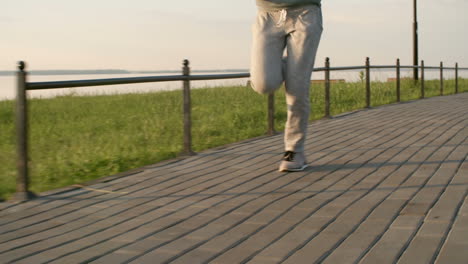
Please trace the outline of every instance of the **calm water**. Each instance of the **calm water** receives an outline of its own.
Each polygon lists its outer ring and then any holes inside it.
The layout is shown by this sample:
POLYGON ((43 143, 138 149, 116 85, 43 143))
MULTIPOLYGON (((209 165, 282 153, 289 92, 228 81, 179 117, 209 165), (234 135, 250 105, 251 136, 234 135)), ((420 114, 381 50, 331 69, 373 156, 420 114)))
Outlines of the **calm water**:
MULTIPOLYGON (((131 93, 140 93, 145 92, 182 89, 182 81, 174 81, 172 82, 146 83, 104 86, 44 90, 28 91, 29 98, 48 98, 63 95, 89 95, 108 94, 131 93)), ((76 80, 114 78, 132 77, 155 76, 150 74, 93 74, 91 75, 32 75, 28 76, 28 81, 33 82, 53 81, 76 80)), ((15 76, 0 76, 0 100, 5 100, 14 99, 15 93, 16 80, 15 76)), ((239 85, 245 85, 247 81, 247 77, 242 79, 233 79, 202 81, 193 81, 191 85, 194 88, 239 85)), ((359 71, 342 71, 331 73, 331 79, 344 79, 349 82, 359 80, 359 71)), ((371 80, 385 81, 389 78, 395 77, 395 71, 385 71, 373 70, 371 73, 371 80)), ((434 79, 439 77, 439 71, 426 71, 426 79, 434 79)), ((312 79, 324 79, 324 72, 315 72, 312 79)), ((446 71, 443 78, 454 78, 454 71, 446 71)), ((406 77, 411 76, 411 72, 406 71, 402 71, 401 76, 406 77)), ((460 72, 459 76, 464 77, 468 76, 468 71, 460 72)), ((210 73, 208 72, 202 74, 223 74, 220 72, 210 73)))

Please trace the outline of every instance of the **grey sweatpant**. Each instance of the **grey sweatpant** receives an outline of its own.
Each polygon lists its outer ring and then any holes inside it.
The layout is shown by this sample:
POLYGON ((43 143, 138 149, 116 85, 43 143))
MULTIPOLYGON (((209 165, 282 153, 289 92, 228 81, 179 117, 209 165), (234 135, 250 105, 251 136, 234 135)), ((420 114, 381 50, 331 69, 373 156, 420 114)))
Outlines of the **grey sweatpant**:
POLYGON ((290 8, 276 11, 258 10, 257 19, 253 27, 253 41, 251 63, 251 84, 254 90, 263 94, 274 92, 285 81, 287 110, 287 119, 285 131, 285 151, 303 152, 310 109, 309 93, 311 74, 314 64, 317 49, 319 44, 322 31, 322 17, 321 8, 315 5, 295 8, 290 8))

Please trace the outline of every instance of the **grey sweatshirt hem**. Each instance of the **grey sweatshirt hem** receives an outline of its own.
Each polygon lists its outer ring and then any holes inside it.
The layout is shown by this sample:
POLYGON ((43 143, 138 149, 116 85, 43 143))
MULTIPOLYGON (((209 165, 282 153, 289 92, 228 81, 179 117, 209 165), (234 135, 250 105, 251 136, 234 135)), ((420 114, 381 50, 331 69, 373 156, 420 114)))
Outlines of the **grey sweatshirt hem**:
POLYGON ((320 7, 321 5, 320 0, 267 0, 256 0, 257 5, 259 9, 268 11, 272 11, 279 10, 287 8, 294 8, 306 6, 315 5, 320 7))

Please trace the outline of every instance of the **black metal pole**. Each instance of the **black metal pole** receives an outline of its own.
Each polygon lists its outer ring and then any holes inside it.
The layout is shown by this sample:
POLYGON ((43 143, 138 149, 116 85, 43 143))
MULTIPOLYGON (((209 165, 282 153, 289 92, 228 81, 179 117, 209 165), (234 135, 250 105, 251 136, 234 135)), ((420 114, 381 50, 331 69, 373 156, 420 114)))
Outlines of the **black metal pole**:
MULTIPOLYGON (((414 0, 414 14, 413 33, 413 64, 414 66, 418 66, 418 31, 417 12, 417 0, 414 0)), ((417 81, 418 79, 418 67, 414 68, 414 80, 417 81)))
POLYGON ((17 172, 18 170, 17 179, 16 192, 13 198, 16 201, 25 201, 35 197, 33 193, 29 191, 28 158, 28 116, 27 118, 28 111, 26 93, 27 85, 26 80, 27 74, 25 71, 25 63, 22 61, 18 63, 17 82, 16 112, 17 156, 17 172))
POLYGON ((275 97, 274 92, 273 92, 268 95, 268 117, 267 115, 268 121, 268 128, 267 135, 275 135, 276 133, 274 125, 274 120, 275 120, 274 116, 275 110, 274 111, 275 97))
POLYGON ((401 91, 400 74, 400 59, 397 59, 396 66, 396 92, 397 102, 400 102, 401 100, 401 91))
POLYGON ((368 56, 366 59, 366 108, 370 108, 371 106, 371 95, 370 78, 370 59, 368 56))
MULTIPOLYGON (((183 155, 192 155, 196 154, 192 151, 192 135, 191 130, 192 126, 191 117, 191 103, 190 84, 190 80, 183 80, 183 107, 184 137, 183 135, 184 146, 183 155)), ((183 62, 183 76, 190 76, 189 60, 185 59, 183 62)))
POLYGON ((421 63, 421 99, 424 99, 425 97, 425 71, 424 60, 422 60, 421 63))
POLYGON ((459 86, 458 81, 458 63, 456 63, 455 66, 455 92, 457 95, 459 91, 458 88, 458 84, 459 86))
POLYGON ((440 62, 440 95, 443 96, 444 94, 444 87, 443 72, 443 62, 440 62))
POLYGON ((330 61, 329 57, 327 57, 325 63, 325 116, 326 118, 330 118, 331 114, 330 113, 330 61))

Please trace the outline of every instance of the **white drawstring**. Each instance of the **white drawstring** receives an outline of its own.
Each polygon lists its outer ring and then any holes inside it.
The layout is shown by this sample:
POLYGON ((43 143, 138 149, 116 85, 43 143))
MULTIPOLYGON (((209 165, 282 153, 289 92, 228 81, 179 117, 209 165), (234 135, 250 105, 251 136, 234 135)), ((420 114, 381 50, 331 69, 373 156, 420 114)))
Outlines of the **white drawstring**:
POLYGON ((287 16, 287 12, 286 9, 282 9, 280 12, 280 17, 277 23, 277 26, 283 26, 286 21, 287 16))

